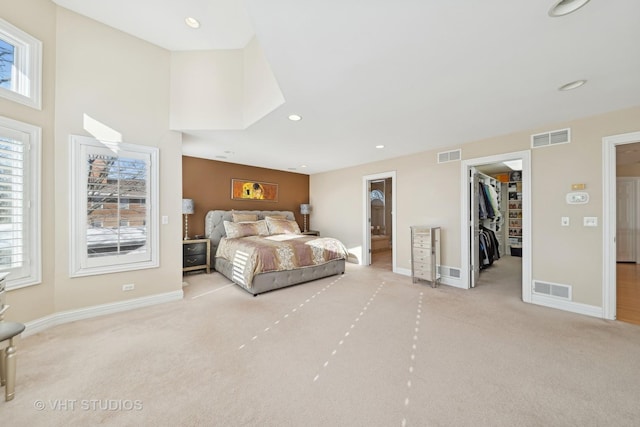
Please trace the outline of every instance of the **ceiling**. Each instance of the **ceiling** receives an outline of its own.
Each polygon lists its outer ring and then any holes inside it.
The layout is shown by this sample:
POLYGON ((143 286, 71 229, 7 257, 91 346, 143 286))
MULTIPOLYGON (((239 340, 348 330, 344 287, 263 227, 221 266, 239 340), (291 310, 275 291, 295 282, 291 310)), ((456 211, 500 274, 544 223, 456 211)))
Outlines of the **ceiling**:
POLYGON ((284 97, 284 104, 246 129, 229 131, 203 130, 183 134, 183 154, 307 174, 318 173, 433 149, 446 149, 482 139, 640 105, 640 56, 638 52, 640 4, 639 0, 591 1, 574 13, 561 17, 549 17, 548 10, 556 0, 515 1, 497 0, 455 2, 414 0, 360 2, 353 0, 306 2, 295 0, 113 0, 107 1, 53 0, 58 4, 170 50, 241 49, 255 36, 263 50, 284 97), (584 78, 588 84, 571 91, 559 92, 559 86, 584 78), (199 30, 190 30, 183 22, 188 15, 202 22, 199 30), (295 123, 286 118, 294 112, 303 118, 295 123))

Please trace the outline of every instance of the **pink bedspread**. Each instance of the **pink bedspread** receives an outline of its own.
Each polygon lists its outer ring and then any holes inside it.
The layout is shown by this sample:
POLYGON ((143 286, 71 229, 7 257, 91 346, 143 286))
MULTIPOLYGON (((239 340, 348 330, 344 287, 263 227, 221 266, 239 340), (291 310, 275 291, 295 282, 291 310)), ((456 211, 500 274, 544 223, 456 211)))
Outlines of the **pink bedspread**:
POLYGON ((215 256, 229 260, 233 265, 233 275, 232 280, 250 288, 254 275, 268 272, 289 270, 319 265, 338 259, 347 259, 348 251, 338 239, 301 235, 284 234, 264 237, 253 236, 238 238, 222 238, 215 256))

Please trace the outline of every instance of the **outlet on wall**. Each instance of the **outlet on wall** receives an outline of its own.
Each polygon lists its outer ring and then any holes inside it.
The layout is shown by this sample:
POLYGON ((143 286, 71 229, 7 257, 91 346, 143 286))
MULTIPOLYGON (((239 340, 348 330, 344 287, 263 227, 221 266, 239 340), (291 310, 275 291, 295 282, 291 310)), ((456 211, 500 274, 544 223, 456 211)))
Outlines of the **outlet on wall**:
POLYGON ((122 285, 122 290, 125 291, 129 291, 134 290, 135 286, 134 284, 126 284, 122 285))

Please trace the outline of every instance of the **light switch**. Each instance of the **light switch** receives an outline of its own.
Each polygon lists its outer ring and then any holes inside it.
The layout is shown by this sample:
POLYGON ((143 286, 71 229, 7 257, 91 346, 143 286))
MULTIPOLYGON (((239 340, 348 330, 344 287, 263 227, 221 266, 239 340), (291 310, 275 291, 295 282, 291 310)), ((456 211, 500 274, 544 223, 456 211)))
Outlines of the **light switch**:
POLYGON ((561 225, 564 226, 568 226, 570 225, 570 221, 569 217, 561 217, 561 225))
POLYGON ((596 217, 584 217, 583 222, 584 220, 584 226, 587 227, 597 227, 598 223, 598 218, 596 217))
POLYGON ((169 223, 169 217, 167 216, 162 216, 162 224, 165 225, 169 223))

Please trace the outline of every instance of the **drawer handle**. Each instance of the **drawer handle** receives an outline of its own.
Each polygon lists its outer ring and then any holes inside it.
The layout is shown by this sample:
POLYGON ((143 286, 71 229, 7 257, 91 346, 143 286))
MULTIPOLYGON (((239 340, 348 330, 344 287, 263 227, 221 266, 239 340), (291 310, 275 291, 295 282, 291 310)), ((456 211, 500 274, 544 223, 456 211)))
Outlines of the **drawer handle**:
POLYGON ((199 259, 197 258, 187 258, 187 263, 191 264, 196 262, 199 259))

